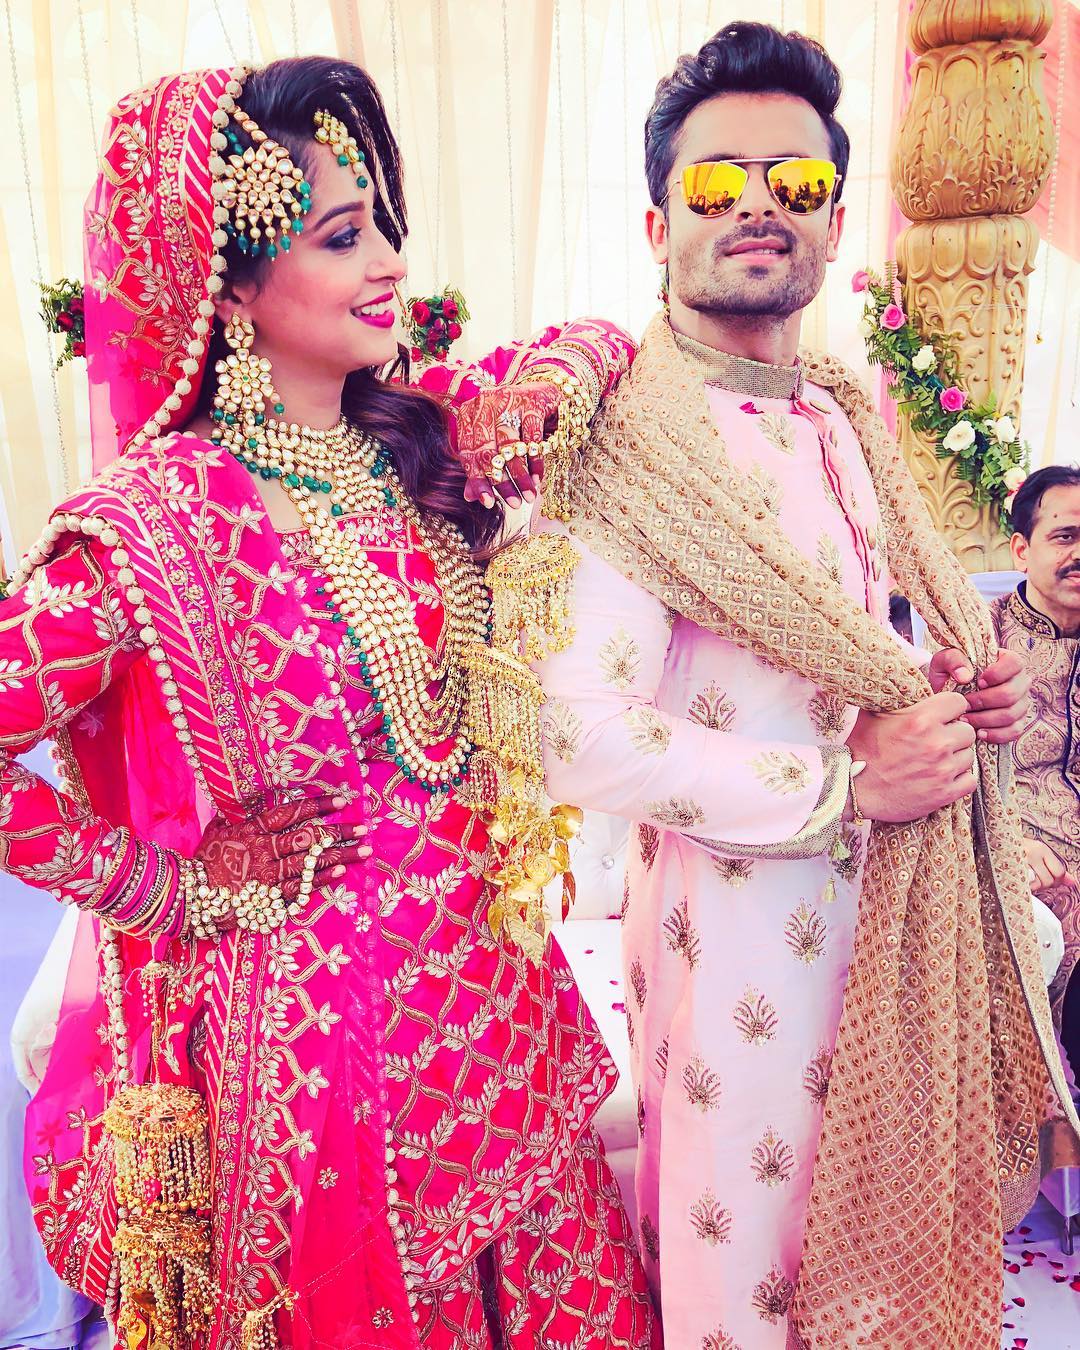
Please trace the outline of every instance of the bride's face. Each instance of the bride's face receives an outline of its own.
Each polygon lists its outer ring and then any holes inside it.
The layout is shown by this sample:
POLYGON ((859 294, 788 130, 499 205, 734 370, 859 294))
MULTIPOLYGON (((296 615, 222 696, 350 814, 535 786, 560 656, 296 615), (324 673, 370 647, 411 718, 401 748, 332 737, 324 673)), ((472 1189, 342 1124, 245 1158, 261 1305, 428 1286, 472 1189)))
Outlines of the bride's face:
POLYGON ((243 280, 225 288, 217 308, 223 320, 236 311, 255 325, 255 351, 300 373, 307 369, 343 378, 357 368, 382 365, 394 359, 397 352, 393 287, 406 272, 400 256, 380 230, 374 218, 374 188, 370 174, 361 170, 369 185, 357 187, 358 172, 340 165, 328 146, 315 144, 309 157, 312 207, 304 219, 302 232, 293 235, 291 249, 264 265, 257 284, 243 280))

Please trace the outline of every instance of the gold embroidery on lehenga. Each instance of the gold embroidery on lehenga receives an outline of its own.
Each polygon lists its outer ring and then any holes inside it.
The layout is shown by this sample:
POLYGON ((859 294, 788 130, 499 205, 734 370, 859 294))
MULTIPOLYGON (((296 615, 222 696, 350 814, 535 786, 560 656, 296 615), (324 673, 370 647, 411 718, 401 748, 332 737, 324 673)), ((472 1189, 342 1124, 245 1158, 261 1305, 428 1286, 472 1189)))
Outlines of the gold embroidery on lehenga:
POLYGON ((718 1327, 715 1331, 703 1337, 700 1350, 742 1350, 735 1341, 722 1327, 718 1327))

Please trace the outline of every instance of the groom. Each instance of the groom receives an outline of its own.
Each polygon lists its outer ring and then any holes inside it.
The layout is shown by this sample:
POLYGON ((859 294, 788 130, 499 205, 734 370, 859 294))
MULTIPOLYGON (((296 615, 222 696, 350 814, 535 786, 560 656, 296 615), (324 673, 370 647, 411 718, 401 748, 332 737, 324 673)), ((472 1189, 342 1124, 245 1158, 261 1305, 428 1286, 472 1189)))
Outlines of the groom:
MULTIPOLYGON (((607 402, 583 457, 572 506, 574 640, 541 664, 548 787, 553 797, 625 817, 635 824, 625 915, 627 1005, 640 1133, 636 1185, 642 1245, 669 1345, 717 1350, 781 1350, 801 1343, 790 1318, 824 1114, 844 1113, 829 1141, 829 1179, 847 1162, 883 1185, 882 1218, 859 1212, 860 1198, 825 1180, 820 1212, 850 1206, 850 1262, 843 1224, 823 1224, 830 1262, 798 1321, 807 1345, 991 1347, 997 1334, 999 1257, 990 1236, 962 1293, 950 1283, 948 1247, 907 1252, 907 1224, 934 1230, 933 1196, 949 1192, 949 1220, 968 1212, 948 1188, 960 1145, 917 1135, 939 1084, 930 1065, 949 1062, 960 1101, 967 1029, 989 1083, 987 980, 956 954, 977 940, 978 896, 965 803, 997 746, 1016 738, 1028 706, 1027 681, 1014 654, 995 655, 984 611, 930 526, 902 461, 854 380, 831 358, 798 359, 800 321, 838 251, 849 140, 835 116, 841 76, 823 48, 800 35, 744 21, 728 25, 660 83, 645 127, 649 243, 668 277, 669 311, 651 324, 631 372, 607 402), (892 574, 922 610, 939 600, 945 648, 927 664, 887 628, 892 574), (882 1159, 873 1139, 883 1099, 912 1139, 889 1139, 882 1159), (829 1080, 843 1008, 852 1028, 843 1085, 829 1080), (951 947, 928 934, 949 915, 951 947), (906 1168, 921 1169, 922 1191, 907 1191, 906 1168), (921 846, 939 840, 933 868, 921 846)), ((1000 1229, 993 1159, 985 1148, 984 1222, 1000 1229)), ((956 1117, 993 1145, 993 1120, 962 1099, 956 1117)))

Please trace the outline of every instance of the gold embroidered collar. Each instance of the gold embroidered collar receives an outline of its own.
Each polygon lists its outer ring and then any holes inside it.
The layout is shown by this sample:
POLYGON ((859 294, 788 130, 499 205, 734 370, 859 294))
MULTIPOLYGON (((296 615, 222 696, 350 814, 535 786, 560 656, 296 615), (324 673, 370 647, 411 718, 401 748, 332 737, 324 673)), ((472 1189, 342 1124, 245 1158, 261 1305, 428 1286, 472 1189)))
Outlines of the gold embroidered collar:
POLYGON ((802 395, 804 380, 804 366, 798 359, 793 366, 781 366, 760 362, 710 347, 672 329, 677 348, 697 367, 705 383, 753 398, 771 398, 789 401, 802 395))

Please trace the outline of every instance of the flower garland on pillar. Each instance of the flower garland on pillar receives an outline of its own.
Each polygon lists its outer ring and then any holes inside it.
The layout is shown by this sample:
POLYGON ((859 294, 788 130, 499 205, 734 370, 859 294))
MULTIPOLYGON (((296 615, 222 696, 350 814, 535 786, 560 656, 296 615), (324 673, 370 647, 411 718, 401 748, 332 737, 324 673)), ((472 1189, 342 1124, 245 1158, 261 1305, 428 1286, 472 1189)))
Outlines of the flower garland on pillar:
POLYGON ((54 284, 39 283, 41 298, 41 316, 48 330, 63 335, 64 345, 56 362, 56 370, 75 357, 85 357, 85 327, 82 282, 62 278, 54 284))
POLYGON ((414 361, 427 361, 444 359, 454 341, 461 337, 464 325, 471 317, 461 292, 448 285, 441 294, 424 297, 410 297, 406 304, 406 316, 411 343, 411 356, 414 361))
POLYGON ((867 270, 857 271, 852 280, 853 291, 867 294, 860 326, 870 362, 885 369, 890 379, 888 393, 909 418, 912 428, 929 440, 939 459, 952 459, 957 476, 971 484, 975 503, 993 503, 998 509, 1002 531, 1011 531, 1009 515, 1014 495, 1027 477, 1031 448, 1020 440, 1013 417, 997 415, 996 398, 992 393, 980 403, 974 402, 958 381, 958 356, 945 336, 926 331, 920 323, 906 314, 902 306, 895 263, 887 264, 884 279, 867 270))

